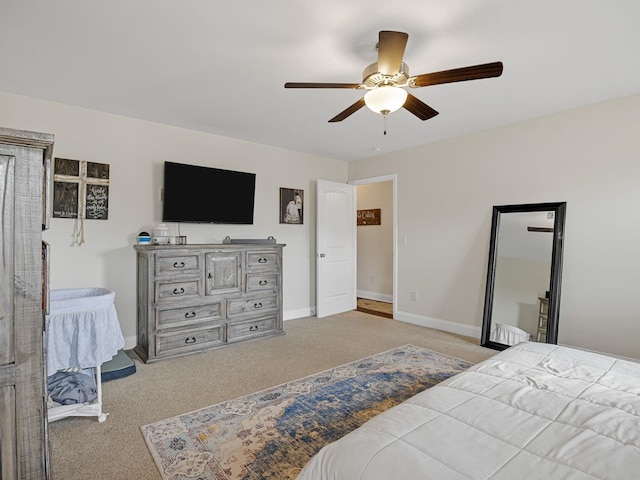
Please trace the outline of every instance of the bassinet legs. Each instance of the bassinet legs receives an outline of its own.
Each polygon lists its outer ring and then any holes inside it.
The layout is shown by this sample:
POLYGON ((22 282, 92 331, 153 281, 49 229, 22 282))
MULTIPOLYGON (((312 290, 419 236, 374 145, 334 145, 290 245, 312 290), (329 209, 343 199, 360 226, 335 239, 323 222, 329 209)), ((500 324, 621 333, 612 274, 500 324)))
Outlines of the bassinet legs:
POLYGON ((57 405, 48 407, 47 413, 49 422, 72 416, 96 416, 99 423, 106 420, 108 413, 102 412, 102 401, 101 366, 93 367, 96 386, 97 397, 95 401, 91 402, 66 405, 57 405))

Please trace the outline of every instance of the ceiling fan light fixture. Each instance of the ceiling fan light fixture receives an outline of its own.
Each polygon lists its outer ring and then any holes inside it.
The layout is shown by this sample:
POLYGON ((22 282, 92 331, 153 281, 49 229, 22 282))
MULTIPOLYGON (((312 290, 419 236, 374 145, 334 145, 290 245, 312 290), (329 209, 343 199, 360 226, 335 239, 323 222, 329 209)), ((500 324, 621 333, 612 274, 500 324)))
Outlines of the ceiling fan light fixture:
POLYGON ((403 106, 407 98, 407 91, 402 88, 391 85, 385 85, 369 90, 364 96, 365 103, 369 109, 376 113, 384 115, 398 110, 403 106))

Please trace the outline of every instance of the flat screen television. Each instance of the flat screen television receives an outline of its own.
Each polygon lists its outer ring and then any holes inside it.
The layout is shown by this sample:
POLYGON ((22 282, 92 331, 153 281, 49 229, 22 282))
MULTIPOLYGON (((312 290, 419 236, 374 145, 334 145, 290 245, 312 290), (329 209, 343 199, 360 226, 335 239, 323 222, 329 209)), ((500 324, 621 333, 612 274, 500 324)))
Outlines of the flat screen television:
POLYGON ((255 188, 255 174, 208 167, 184 164, 166 161, 164 165, 164 195, 162 220, 166 222, 213 223, 220 224, 253 224, 255 188))

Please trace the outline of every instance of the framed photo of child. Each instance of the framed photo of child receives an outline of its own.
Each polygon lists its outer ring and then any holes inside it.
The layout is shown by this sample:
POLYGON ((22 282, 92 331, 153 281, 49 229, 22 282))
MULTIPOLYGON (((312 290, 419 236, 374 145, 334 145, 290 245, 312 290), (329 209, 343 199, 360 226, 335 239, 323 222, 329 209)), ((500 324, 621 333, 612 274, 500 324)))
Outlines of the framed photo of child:
POLYGON ((303 212, 304 192, 302 189, 286 188, 280 188, 280 224, 303 224, 303 212))

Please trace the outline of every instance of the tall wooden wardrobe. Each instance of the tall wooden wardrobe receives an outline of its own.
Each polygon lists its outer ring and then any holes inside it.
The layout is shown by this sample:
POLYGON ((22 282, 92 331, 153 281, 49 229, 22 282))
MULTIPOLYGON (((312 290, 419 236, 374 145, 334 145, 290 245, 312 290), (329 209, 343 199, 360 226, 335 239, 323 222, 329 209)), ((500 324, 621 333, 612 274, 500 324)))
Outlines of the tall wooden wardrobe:
POLYGON ((37 480, 50 478, 48 451, 44 348, 44 319, 48 298, 46 247, 42 241, 42 231, 47 225, 47 196, 49 166, 53 145, 53 135, 0 128, 0 282, 2 286, 0 293, 0 479, 5 480, 37 480))

